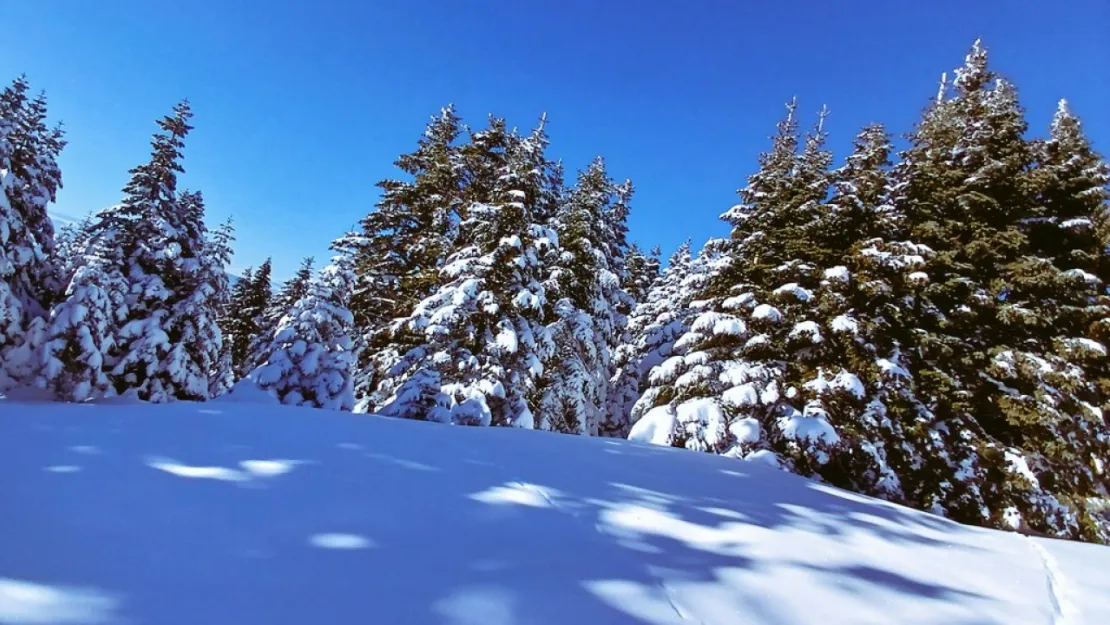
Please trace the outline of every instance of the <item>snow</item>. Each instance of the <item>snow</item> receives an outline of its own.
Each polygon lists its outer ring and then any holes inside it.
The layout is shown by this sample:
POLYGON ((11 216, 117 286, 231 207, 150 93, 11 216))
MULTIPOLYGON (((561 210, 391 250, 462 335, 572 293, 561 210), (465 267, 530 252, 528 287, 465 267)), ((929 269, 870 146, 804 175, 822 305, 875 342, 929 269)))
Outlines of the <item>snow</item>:
MULTIPOLYGON (((466 428, 273 404, 21 403, 0 399, 0 561, 0 624, 25 625, 386 623, 468 625, 563 624, 676 625, 701 622, 725 625, 890 624, 1104 625, 1110 621, 1110 548, 980 529, 841 490, 778 470, 774 453, 762 448, 737 459, 625 441, 567 436, 508 428, 466 428), (232 480, 196 476, 239 475, 232 480)), ((637 422, 673 423, 674 413, 662 407, 637 422)), ((750 422, 734 422, 731 435, 750 439, 750 422)))
POLYGON ((675 427, 675 412, 670 406, 657 406, 646 413, 633 425, 629 435, 629 440, 658 445, 670 445, 675 427))
POLYGON ((834 429, 823 416, 805 414, 793 409, 789 409, 788 413, 778 418, 778 426, 784 437, 791 440, 822 443, 826 445, 834 445, 841 439, 834 429))
POLYGON ((767 304, 760 304, 752 311, 752 319, 765 320, 775 323, 782 319, 782 313, 776 308, 767 304))
POLYGON ((761 435, 761 427, 758 420, 751 417, 736 420, 728 426, 730 432, 739 444, 754 444, 759 442, 761 435))
POLYGON ((823 339, 819 327, 815 321, 807 320, 795 324, 791 331, 789 336, 793 338, 805 336, 810 343, 820 343, 823 339))
POLYGON ((1075 268, 1077 269, 1072 269, 1062 272, 1062 275, 1067 277, 1081 280, 1092 285, 1099 285, 1103 282, 1096 275, 1081 269, 1075 268))
POLYGON ((1096 356, 1105 357, 1107 354, 1107 349, 1105 345, 1101 343, 1085 337, 1072 338, 1064 339, 1064 343, 1067 349, 1082 353, 1088 353, 1096 356))
POLYGON ((813 293, 809 290, 802 287, 796 283, 788 283, 779 287, 774 290, 773 294, 780 297, 790 296, 799 301, 806 302, 812 299, 813 293))
POLYGON ((859 334, 859 325, 857 320, 847 315, 839 315, 833 319, 830 326, 833 331, 837 333, 841 333, 850 334, 854 336, 859 334))
POLYGON ((835 266, 824 271, 824 275, 825 279, 834 282, 838 282, 845 283, 849 281, 850 277, 850 273, 848 268, 844 266, 835 266))

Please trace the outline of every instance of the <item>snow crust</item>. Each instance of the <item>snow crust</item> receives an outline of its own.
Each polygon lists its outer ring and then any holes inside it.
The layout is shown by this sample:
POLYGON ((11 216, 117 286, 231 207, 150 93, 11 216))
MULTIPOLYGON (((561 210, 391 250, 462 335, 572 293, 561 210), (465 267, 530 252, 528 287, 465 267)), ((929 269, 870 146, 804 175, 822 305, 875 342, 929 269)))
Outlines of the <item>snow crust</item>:
MULTIPOLYGON (((561 436, 512 428, 463 428, 305 408, 256 403, 121 403, 49 404, 0 401, 0 623, 7 625, 351 624, 373 622, 424 625, 610 624, 625 625, 907 624, 1102 625, 1110 622, 1110 549, 963 526, 935 516, 836 489, 776 469, 774 453, 758 448, 737 459, 625 441, 561 436)), ((675 413, 661 408, 642 418, 636 429, 669 432, 675 413)), ((758 424, 739 418, 728 429, 740 441, 757 440, 758 424)), ((700 418, 715 418, 707 405, 690 403, 687 410, 700 418)))

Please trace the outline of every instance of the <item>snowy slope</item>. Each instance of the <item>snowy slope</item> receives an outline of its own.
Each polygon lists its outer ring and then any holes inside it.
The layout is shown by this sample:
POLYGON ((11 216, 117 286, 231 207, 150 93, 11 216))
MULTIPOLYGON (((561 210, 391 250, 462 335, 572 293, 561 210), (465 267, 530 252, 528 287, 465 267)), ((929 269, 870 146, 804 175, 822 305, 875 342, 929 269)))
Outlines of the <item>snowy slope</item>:
POLYGON ((114 404, 66 405, 0 401, 0 623, 9 624, 249 625, 354 623, 483 625, 538 624, 908 624, 1103 625, 1110 622, 1110 548, 1043 540, 961 526, 929 515, 832 489, 752 463, 640 444, 507 429, 466 428, 302 409, 227 402, 157 406, 114 404))

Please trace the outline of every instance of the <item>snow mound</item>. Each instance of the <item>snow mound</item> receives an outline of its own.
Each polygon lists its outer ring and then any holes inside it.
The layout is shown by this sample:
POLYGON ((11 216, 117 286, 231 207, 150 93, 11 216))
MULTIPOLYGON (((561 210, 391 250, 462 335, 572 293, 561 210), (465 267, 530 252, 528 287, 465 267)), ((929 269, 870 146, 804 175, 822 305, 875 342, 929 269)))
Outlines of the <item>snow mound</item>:
MULTIPOLYGON (((727 625, 1033 624, 1104 625, 1110 621, 1110 549, 979 529, 833 488, 778 470, 774 452, 755 448, 740 460, 634 442, 567 436, 509 428, 468 428, 304 408, 247 403, 150 405, 22 403, 0 402, 0 623, 82 625, 234 625, 397 623, 417 625, 712 624, 727 625)), ((634 435, 659 443, 673 434, 675 411, 657 407, 636 424, 634 435)), ((727 428, 738 441, 755 441, 762 431, 753 419, 735 419, 727 428)), ((723 418, 710 403, 688 402, 681 416, 710 422, 723 418)), ((794 426, 800 441, 821 436, 823 418, 806 414, 794 426)))

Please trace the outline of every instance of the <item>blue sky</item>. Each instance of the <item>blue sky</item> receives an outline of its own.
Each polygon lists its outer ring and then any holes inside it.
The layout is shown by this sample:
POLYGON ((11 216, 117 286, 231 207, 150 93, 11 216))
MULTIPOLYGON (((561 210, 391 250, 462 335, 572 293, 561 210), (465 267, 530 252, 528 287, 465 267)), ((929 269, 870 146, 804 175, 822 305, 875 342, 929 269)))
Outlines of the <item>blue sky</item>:
POLYGON ((52 116, 65 122, 70 143, 61 160, 65 184, 56 210, 74 216, 118 201, 130 167, 146 159, 153 122, 183 96, 193 101, 196 129, 187 142, 183 185, 204 191, 212 225, 233 214, 237 225, 236 271, 273 254, 276 276, 288 277, 305 254, 326 258, 328 244, 374 206, 377 180, 395 175, 392 160, 413 147, 428 117, 450 101, 472 125, 481 125, 491 111, 527 128, 546 110, 554 155, 572 172, 604 154, 615 178, 631 177, 637 188, 630 225, 632 240, 669 252, 688 236, 696 243, 728 232, 716 216, 733 204, 787 99, 796 94, 807 124, 824 103, 832 111, 827 127, 839 159, 861 125, 880 120, 895 132, 907 131, 933 93, 940 73, 958 65, 975 37, 984 38, 996 69, 1017 83, 1034 134, 1043 134, 1058 99, 1067 96, 1099 150, 1110 153, 1110 4, 1103 0, 968 2, 963 0, 815 2, 740 2, 733 0, 507 0, 243 1, 180 2, 53 0, 6 4, 0 50, 0 78, 27 72, 34 88, 47 90, 52 116))

